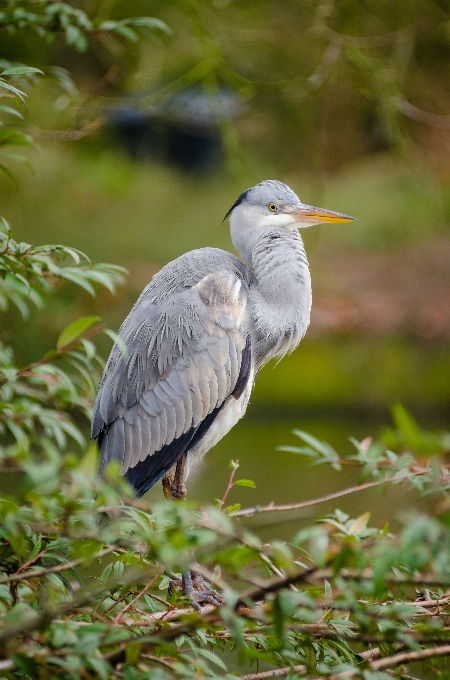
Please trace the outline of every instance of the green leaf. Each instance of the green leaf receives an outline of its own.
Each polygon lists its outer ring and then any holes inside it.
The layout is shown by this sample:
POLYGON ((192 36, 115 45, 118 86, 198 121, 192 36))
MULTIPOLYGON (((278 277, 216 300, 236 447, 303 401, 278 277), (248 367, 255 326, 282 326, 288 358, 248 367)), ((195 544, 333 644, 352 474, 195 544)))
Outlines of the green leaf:
POLYGON ((72 323, 63 330, 58 339, 56 344, 58 351, 71 344, 82 335, 94 324, 100 320, 100 317, 94 316, 87 316, 89 317, 84 317, 72 323))
POLYGON ((227 672, 227 668, 223 661, 216 655, 212 652, 208 650, 201 648, 197 647, 195 651, 197 655, 201 655, 213 663, 226 672, 227 672))
POLYGON ((86 278, 85 273, 71 267, 64 267, 66 268, 59 269, 58 276, 74 283, 85 289, 89 293, 93 296, 95 295, 95 289, 86 278))
POLYGON ((3 172, 8 178, 15 187, 18 188, 18 183, 15 177, 7 167, 2 164, 0 164, 0 172, 3 172))
POLYGON ((17 146, 33 146, 33 141, 30 136, 15 130, 9 129, 5 129, 0 131, 0 146, 14 145, 17 146))
POLYGON ((168 588, 171 580, 169 576, 165 575, 161 578, 161 580, 158 587, 160 591, 161 590, 164 590, 168 588))
POLYGON ((12 107, 5 105, 0 105, 0 111, 4 112, 22 119, 24 118, 22 114, 16 109, 12 107))
POLYGON ((31 172, 34 172, 34 168, 31 162, 24 156, 10 151, 5 151, 3 147, 0 152, 2 156, 24 164, 29 168, 31 172))
POLYGON ((143 27, 148 28, 153 30, 155 29, 160 30, 164 32, 168 35, 172 35, 172 30, 162 21, 156 18, 152 17, 137 17, 129 20, 127 22, 137 27, 143 27))
POLYGON ((11 76, 22 75, 32 73, 39 73, 43 75, 45 74, 39 69, 34 67, 24 66, 17 66, 15 67, 11 67, 0 73, 0 76, 11 76))
POLYGON ((21 101, 25 104, 25 97, 27 97, 26 93, 25 93, 17 88, 16 88, 0 78, 0 87, 1 87, 11 92, 21 101))
POLYGON ((241 509, 241 505, 240 503, 236 503, 230 505, 225 508, 225 512, 229 514, 230 513, 237 511, 241 509))
POLYGON ((101 574, 100 579, 105 582, 109 579, 112 573, 114 563, 110 562, 103 570, 101 574))
POLYGON ((248 479, 239 479, 234 482, 234 485, 243 487, 256 488, 255 484, 252 480, 248 479))

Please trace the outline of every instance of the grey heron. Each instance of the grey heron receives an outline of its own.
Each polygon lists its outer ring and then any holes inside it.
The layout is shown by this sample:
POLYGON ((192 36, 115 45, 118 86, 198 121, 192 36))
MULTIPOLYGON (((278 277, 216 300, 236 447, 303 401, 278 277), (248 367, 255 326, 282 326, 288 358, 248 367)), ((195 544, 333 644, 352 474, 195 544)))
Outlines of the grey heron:
POLYGON ((186 253, 162 268, 147 285, 118 332, 121 344, 114 345, 105 368, 94 409, 92 436, 98 440, 102 471, 111 460, 118 461, 125 476, 140 497, 161 478, 166 497, 186 498, 185 481, 190 469, 228 432, 245 413, 257 373, 271 358, 281 358, 295 349, 305 334, 309 324, 311 305, 311 280, 305 249, 298 229, 325 222, 335 223, 352 221, 354 217, 304 204, 286 184, 273 180, 266 180, 243 192, 228 212, 232 241, 242 259, 217 248, 203 248, 186 253))

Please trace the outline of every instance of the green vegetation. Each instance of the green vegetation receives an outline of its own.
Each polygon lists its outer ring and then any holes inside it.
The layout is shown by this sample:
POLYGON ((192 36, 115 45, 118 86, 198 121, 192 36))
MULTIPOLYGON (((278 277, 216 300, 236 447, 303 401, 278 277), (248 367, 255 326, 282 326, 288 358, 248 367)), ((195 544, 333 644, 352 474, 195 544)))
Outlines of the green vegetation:
POLYGON ((450 585, 449 433, 423 431, 403 406, 392 408, 394 425, 369 438, 389 407, 401 401, 439 426, 450 400, 448 286, 448 109, 449 15, 445 2, 426 0, 414 3, 305 2, 235 3, 226 0, 160 3, 8 1, 0 11, 0 198, 5 222, 0 232, 0 679, 194 680, 218 677, 258 680, 275 677, 386 679, 448 677, 450 585), (92 402, 110 340, 141 289, 160 266, 180 253, 206 244, 229 248, 229 236, 220 219, 241 189, 269 176, 278 176, 296 187, 304 201, 356 214, 359 222, 340 229, 320 228, 304 234, 314 279, 314 315, 310 333, 296 353, 258 378, 253 412, 217 448, 221 482, 210 471, 190 487, 204 503, 181 504, 135 499, 113 464, 99 480, 96 447, 87 441, 92 402), (225 166, 203 176, 187 176, 161 162, 131 162, 104 131, 104 111, 121 96, 137 95, 143 108, 153 111, 170 93, 195 85, 212 94, 225 85, 240 94, 243 110, 237 121, 219 120, 225 155, 225 166), (167 595, 169 581, 190 565, 222 592, 225 604, 196 611, 178 589, 167 595), (288 427, 274 418, 277 411, 294 414, 296 445, 269 449, 289 439, 288 427), (334 430, 330 414, 341 420, 339 434, 359 433, 351 444, 327 443, 334 430), (241 459, 242 480, 233 459, 228 485, 223 473, 225 456, 241 459), (318 437, 305 432, 306 412, 315 414, 318 437), (132 273, 125 286, 123 266, 91 263, 84 251, 96 261, 118 261, 132 273), (354 429, 346 428, 345 413, 353 414, 354 429))
MULTIPOLYGON (((450 545, 449 475, 444 456, 450 445, 450 435, 432 436, 422 432, 403 408, 395 408, 396 429, 384 433, 392 449, 372 440, 354 441, 354 454, 344 459, 329 445, 300 430, 296 432, 303 445, 289 448, 292 453, 313 457, 314 464, 331 465, 336 471, 349 464, 359 469, 362 483, 327 496, 293 504, 246 507, 227 501, 232 488, 255 487, 250 479, 235 479, 239 464, 232 460, 229 484, 217 506, 135 502, 115 463, 109 465, 104 481, 98 478, 96 446, 87 446, 70 413, 78 410, 87 415, 95 387, 92 369, 98 357, 92 340, 98 317, 86 317, 71 323, 60 335, 54 349, 30 366, 15 367, 11 348, 2 345, 2 376, 0 384, 1 469, 14 483, 15 493, 3 493, 0 504, 0 667, 3 678, 123 679, 225 677, 258 680, 274 676, 357 678, 390 677, 391 670, 431 658, 434 668, 450 651, 448 626, 450 545), (317 518, 286 542, 260 540, 246 525, 251 516, 296 511, 373 488, 391 486, 433 496, 434 513, 410 516, 396 537, 386 524, 381 530, 370 526, 370 511, 353 518, 340 510, 317 518), (223 593, 224 604, 218 609, 208 604, 197 613, 179 592, 166 596, 168 583, 190 565, 223 593)), ((0 256, 4 305, 14 303, 26 314, 28 300, 43 305, 53 285, 62 279, 92 290, 93 281, 111 287, 122 274, 111 266, 82 266, 79 252, 60 246, 34 247, 14 241, 9 233, 3 235, 0 256), (62 256, 74 258, 76 266, 62 266, 62 256)))

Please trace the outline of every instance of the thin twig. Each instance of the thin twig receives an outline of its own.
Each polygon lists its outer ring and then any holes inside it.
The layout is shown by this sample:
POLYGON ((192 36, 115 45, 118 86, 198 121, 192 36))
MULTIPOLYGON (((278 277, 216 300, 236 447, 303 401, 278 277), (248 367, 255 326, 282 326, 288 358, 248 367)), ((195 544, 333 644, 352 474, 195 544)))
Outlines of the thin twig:
POLYGON ((282 668, 273 669, 271 670, 258 673, 248 674, 240 677, 240 680, 264 680, 270 678, 280 677, 284 677, 292 673, 302 673, 306 671, 306 665, 298 665, 296 666, 290 666, 282 668))
POLYGON ((22 572, 33 564, 41 558, 47 551, 47 549, 43 549, 32 559, 31 559, 23 564, 23 565, 17 569, 15 573, 18 574, 22 572))
POLYGON ((123 614, 125 614, 136 602, 139 598, 143 596, 154 583, 164 570, 160 570, 150 582, 133 598, 115 618, 113 622, 114 624, 118 624, 123 614))
POLYGON ((348 495, 359 492, 388 483, 403 482, 413 477, 425 474, 427 470, 420 470, 407 477, 403 477, 394 476, 371 482, 367 482, 363 484, 332 493, 321 497, 297 503, 290 504, 276 505, 272 503, 265 506, 256 506, 242 509, 235 511, 229 513, 229 517, 247 517, 262 513, 273 512, 288 511, 300 509, 324 503, 348 495))
POLYGON ((165 660, 159 657, 149 654, 141 654, 141 658, 143 658, 160 664, 170 669, 171 670, 173 670, 173 665, 165 660))
POLYGON ((237 460, 233 466, 228 483, 227 487, 221 500, 218 507, 219 511, 223 509, 222 508, 231 489, 232 490, 234 477, 239 466, 239 461, 237 460))
POLYGON ((169 608, 172 606, 169 602, 158 596, 153 593, 149 593, 149 597, 159 602, 169 608))
MULTIPOLYGON (((16 573, 10 576, 1 578, 0 583, 1 584, 23 581, 27 580, 31 578, 35 578, 50 574, 63 572, 81 565, 85 560, 85 558, 77 558, 77 559, 51 567, 27 571, 20 574, 16 573)), ((92 559, 98 559, 117 550, 116 546, 110 546, 98 552, 92 559)))
POLYGON ((103 116, 101 116, 77 129, 71 128, 63 130, 44 130, 36 126, 31 126, 31 132, 35 138, 40 139, 54 141, 76 141, 85 137, 95 132, 100 128, 105 125, 107 119, 103 116))

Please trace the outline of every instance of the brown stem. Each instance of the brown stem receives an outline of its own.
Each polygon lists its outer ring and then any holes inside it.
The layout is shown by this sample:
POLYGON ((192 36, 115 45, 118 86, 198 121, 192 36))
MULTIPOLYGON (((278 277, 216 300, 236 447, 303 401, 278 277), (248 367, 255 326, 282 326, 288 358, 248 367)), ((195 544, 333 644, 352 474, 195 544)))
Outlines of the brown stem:
POLYGON ((306 671, 306 665, 298 665, 296 666, 292 666, 281 668, 273 669, 268 671, 240 676, 240 680, 264 680, 269 678, 284 677, 292 673, 302 673, 306 671))
POLYGON ((26 569, 33 564, 48 551, 45 549, 43 550, 42 550, 32 559, 23 564, 18 570, 17 568, 16 574, 18 574, 22 572, 26 569))
POLYGON ((171 670, 173 670, 173 665, 167 661, 159 657, 149 654, 142 654, 141 657, 142 658, 158 663, 170 669, 171 670))
POLYGON ((233 486, 233 482, 238 466, 239 462, 237 459, 236 463, 231 472, 228 484, 221 501, 220 502, 218 507, 219 511, 223 509, 222 508, 230 491, 233 486))
POLYGON ((422 470, 411 473, 410 477, 401 477, 395 476, 372 482, 368 482, 357 486, 352 487, 317 498, 297 503, 291 504, 276 505, 272 503, 265 506, 256 506, 242 509, 229 513, 229 517, 247 517, 262 513, 271 512, 290 511, 304 508, 324 503, 348 495, 366 490, 383 484, 395 482, 402 482, 412 477, 419 476, 425 474, 427 470, 422 470))
MULTIPOLYGON (((20 574, 16 573, 10 576, 1 578, 0 580, 0 584, 9 583, 27 580, 31 578, 36 578, 44 575, 63 572, 80 565, 84 562, 84 558, 79 558, 68 562, 51 567, 27 571, 20 574)), ((117 546, 109 546, 95 555, 95 558, 100 558, 115 551, 117 546)))
POLYGON ((450 656, 450 645, 444 645, 440 647, 426 648, 421 650, 404 652, 393 655, 389 657, 385 657, 371 663, 371 670, 379 670, 417 661, 428 659, 441 656, 450 656))
POLYGON ((142 597, 155 582, 157 578, 161 575, 162 571, 161 569, 152 580, 132 599, 116 617, 113 622, 114 624, 118 624, 121 618, 137 601, 141 597, 142 597))

